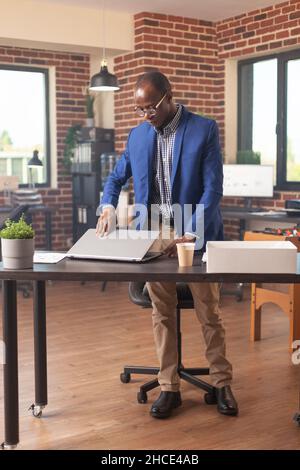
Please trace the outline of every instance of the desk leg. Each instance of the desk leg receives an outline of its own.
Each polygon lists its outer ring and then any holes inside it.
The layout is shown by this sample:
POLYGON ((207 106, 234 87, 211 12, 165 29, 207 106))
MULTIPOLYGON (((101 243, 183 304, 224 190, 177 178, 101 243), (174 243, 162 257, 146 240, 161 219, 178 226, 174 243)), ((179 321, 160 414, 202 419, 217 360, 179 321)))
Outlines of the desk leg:
POLYGON ((17 333, 17 288, 16 281, 12 280, 3 280, 3 339, 5 347, 5 363, 3 367, 4 373, 4 409, 5 431, 5 440, 1 447, 7 449, 15 448, 19 441, 19 408, 18 385, 18 356, 17 333))
POLYGON ((247 225, 246 224, 246 220, 244 219, 240 219, 239 226, 239 239, 243 241, 244 239, 244 234, 246 230, 247 225))
POLYGON ((34 352, 35 374, 35 404, 31 405, 30 409, 35 417, 41 417, 43 408, 47 405, 47 356, 46 333, 46 302, 45 281, 35 281, 34 284, 34 352))

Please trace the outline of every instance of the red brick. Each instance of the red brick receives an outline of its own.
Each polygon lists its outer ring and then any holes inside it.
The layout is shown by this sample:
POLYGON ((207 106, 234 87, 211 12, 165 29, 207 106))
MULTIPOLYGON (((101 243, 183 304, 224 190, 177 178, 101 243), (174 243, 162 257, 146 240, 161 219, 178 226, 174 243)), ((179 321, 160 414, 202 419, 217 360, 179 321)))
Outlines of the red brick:
POLYGON ((198 20, 194 18, 184 18, 184 23, 192 25, 197 25, 199 24, 199 20, 198 20))
POLYGON ((114 62, 117 64, 121 63, 122 61, 123 63, 123 56, 119 56, 115 58, 114 57, 114 62))
POLYGON ((171 15, 168 15, 168 21, 172 22, 181 23, 183 22, 183 17, 171 15))
POLYGON ((174 26, 174 24, 170 22, 165 21, 161 21, 159 24, 159 25, 161 28, 172 29, 174 26))
MULTIPOLYGON (((276 25, 277 24, 287 22, 289 20, 289 16, 287 15, 280 15, 282 16, 275 17, 274 21, 276 25)), ((290 19, 294 19, 295 18, 291 18, 292 14, 291 16, 290 14, 290 19)))
POLYGON ((183 50, 183 48, 178 46, 172 46, 174 45, 170 46, 169 47, 169 51, 172 52, 179 53, 177 52, 182 52, 183 50))
POLYGON ((241 24, 243 25, 247 25, 248 24, 253 23, 253 17, 245 17, 245 18, 241 20, 241 24))
POLYGON ((22 51, 18 49, 10 49, 8 52, 9 55, 16 56, 20 56, 22 55, 22 51))
POLYGON ((273 10, 274 8, 274 6, 272 5, 270 6, 268 6, 262 9, 261 8, 261 12, 265 13, 263 12, 269 12, 273 10))
POLYGON ((261 26, 264 27, 270 26, 274 24, 274 19, 268 19, 266 20, 261 22, 261 26))
POLYGON ((0 56, 0 63, 3 62, 7 63, 11 63, 13 62, 13 58, 8 56, 0 56))
POLYGON ((261 38, 259 37, 257 38, 249 39, 248 42, 249 45, 253 45, 258 44, 261 42, 261 38))
POLYGON ((159 39, 159 41, 167 44, 172 44, 174 43, 174 39, 172 38, 161 36, 159 39))
POLYGON ((300 27, 296 28, 291 30, 291 34, 292 36, 297 35, 299 35, 300 33, 300 27))
POLYGON ((282 8, 287 5, 288 2, 286 0, 285 2, 279 3, 274 5, 275 10, 281 9, 282 8))
POLYGON ((196 39, 198 38, 198 34, 194 33, 185 32, 185 34, 184 34, 187 39, 196 39))
POLYGON ((295 11, 296 7, 295 5, 289 5, 287 6, 282 8, 282 12, 283 14, 288 13, 295 11))
POLYGON ((145 18, 148 14, 147 12, 142 12, 134 15, 134 20, 137 20, 145 18))
POLYGON ((283 42, 284 46, 289 46, 297 44, 297 38, 292 38, 287 40, 286 40, 283 42))
POLYGON ((289 37, 289 31, 281 31, 277 33, 276 34, 276 39, 280 39, 289 37))
POLYGON ((166 21, 167 19, 167 15, 165 14, 156 13, 152 13, 152 17, 155 19, 161 20, 162 21, 166 21))
POLYGON ((289 19, 293 20, 294 19, 299 19, 300 17, 300 11, 296 11, 298 12, 292 13, 289 15, 289 19))
POLYGON ((275 34, 268 34, 270 35, 266 35, 262 37, 262 42, 267 42, 271 41, 275 39, 275 34))
POLYGON ((270 49, 280 49, 278 48, 282 47, 282 41, 279 41, 275 42, 271 42, 270 45, 270 49))
MULTIPOLYGON (((179 38, 180 38, 184 37, 184 33, 182 31, 174 30, 175 31, 171 30, 168 33, 170 37, 179 38)), ((188 40, 187 42, 189 42, 188 40)))
POLYGON ((182 24, 178 23, 180 24, 175 24, 175 28, 176 30, 187 31, 189 30, 189 26, 185 24, 182 24))

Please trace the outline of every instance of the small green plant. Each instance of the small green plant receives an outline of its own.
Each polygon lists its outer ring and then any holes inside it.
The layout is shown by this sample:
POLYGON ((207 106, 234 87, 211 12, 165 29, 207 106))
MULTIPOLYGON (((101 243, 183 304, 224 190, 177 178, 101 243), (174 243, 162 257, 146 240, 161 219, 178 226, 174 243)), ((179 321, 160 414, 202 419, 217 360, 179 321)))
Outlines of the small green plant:
POLYGON ((17 223, 8 219, 5 222, 5 227, 0 232, 0 238, 9 239, 29 239, 34 238, 35 233, 31 225, 26 223, 25 219, 24 212, 17 223))
POLYGON ((87 118, 94 118, 94 100, 95 100, 94 96, 90 95, 88 91, 87 90, 86 97, 86 108, 87 118))
POLYGON ((72 163, 74 156, 74 150, 77 142, 80 135, 81 128, 82 128, 81 124, 77 124, 75 125, 70 127, 67 131, 67 132, 64 143, 66 145, 64 146, 63 163, 64 167, 69 171, 71 170, 72 163))
POLYGON ((260 165, 261 163, 261 154, 260 152, 256 152, 252 150, 239 150, 237 153, 237 163, 240 164, 253 164, 260 165))

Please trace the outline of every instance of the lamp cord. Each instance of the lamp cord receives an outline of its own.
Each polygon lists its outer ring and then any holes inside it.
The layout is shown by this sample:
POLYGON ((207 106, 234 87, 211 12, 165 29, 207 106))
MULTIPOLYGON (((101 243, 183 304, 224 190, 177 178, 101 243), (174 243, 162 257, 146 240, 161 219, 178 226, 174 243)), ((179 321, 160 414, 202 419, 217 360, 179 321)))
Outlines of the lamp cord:
POLYGON ((103 60, 106 60, 105 53, 105 0, 103 0, 102 3, 102 27, 103 45, 103 60))

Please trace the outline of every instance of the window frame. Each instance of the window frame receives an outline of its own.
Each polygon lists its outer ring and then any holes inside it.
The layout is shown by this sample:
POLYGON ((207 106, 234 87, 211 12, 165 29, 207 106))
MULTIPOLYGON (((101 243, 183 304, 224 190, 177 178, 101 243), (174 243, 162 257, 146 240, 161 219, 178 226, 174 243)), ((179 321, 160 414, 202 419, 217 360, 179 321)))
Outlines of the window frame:
MULTIPOLYGON (((35 187, 45 188, 51 186, 51 154, 50 131, 50 104, 49 77, 49 72, 48 68, 37 67, 21 65, 8 64, 4 64, 0 63, 0 70, 9 70, 33 72, 41 73, 44 75, 45 91, 45 121, 46 125, 45 134, 46 141, 45 146, 46 175, 46 181, 43 183, 35 183, 35 187)), ((20 183, 19 186, 21 188, 28 188, 30 183, 20 183)))
POLYGON ((262 61, 274 59, 277 59, 277 120, 276 131, 277 139, 276 172, 276 186, 274 186, 274 190, 283 191, 300 191, 300 182, 291 182, 287 181, 287 64, 289 60, 300 59, 300 49, 296 49, 283 52, 266 55, 238 61, 238 138, 237 147, 239 151, 241 148, 241 130, 240 121, 242 102, 242 96, 241 83, 242 79, 241 68, 245 65, 253 64, 262 61))

